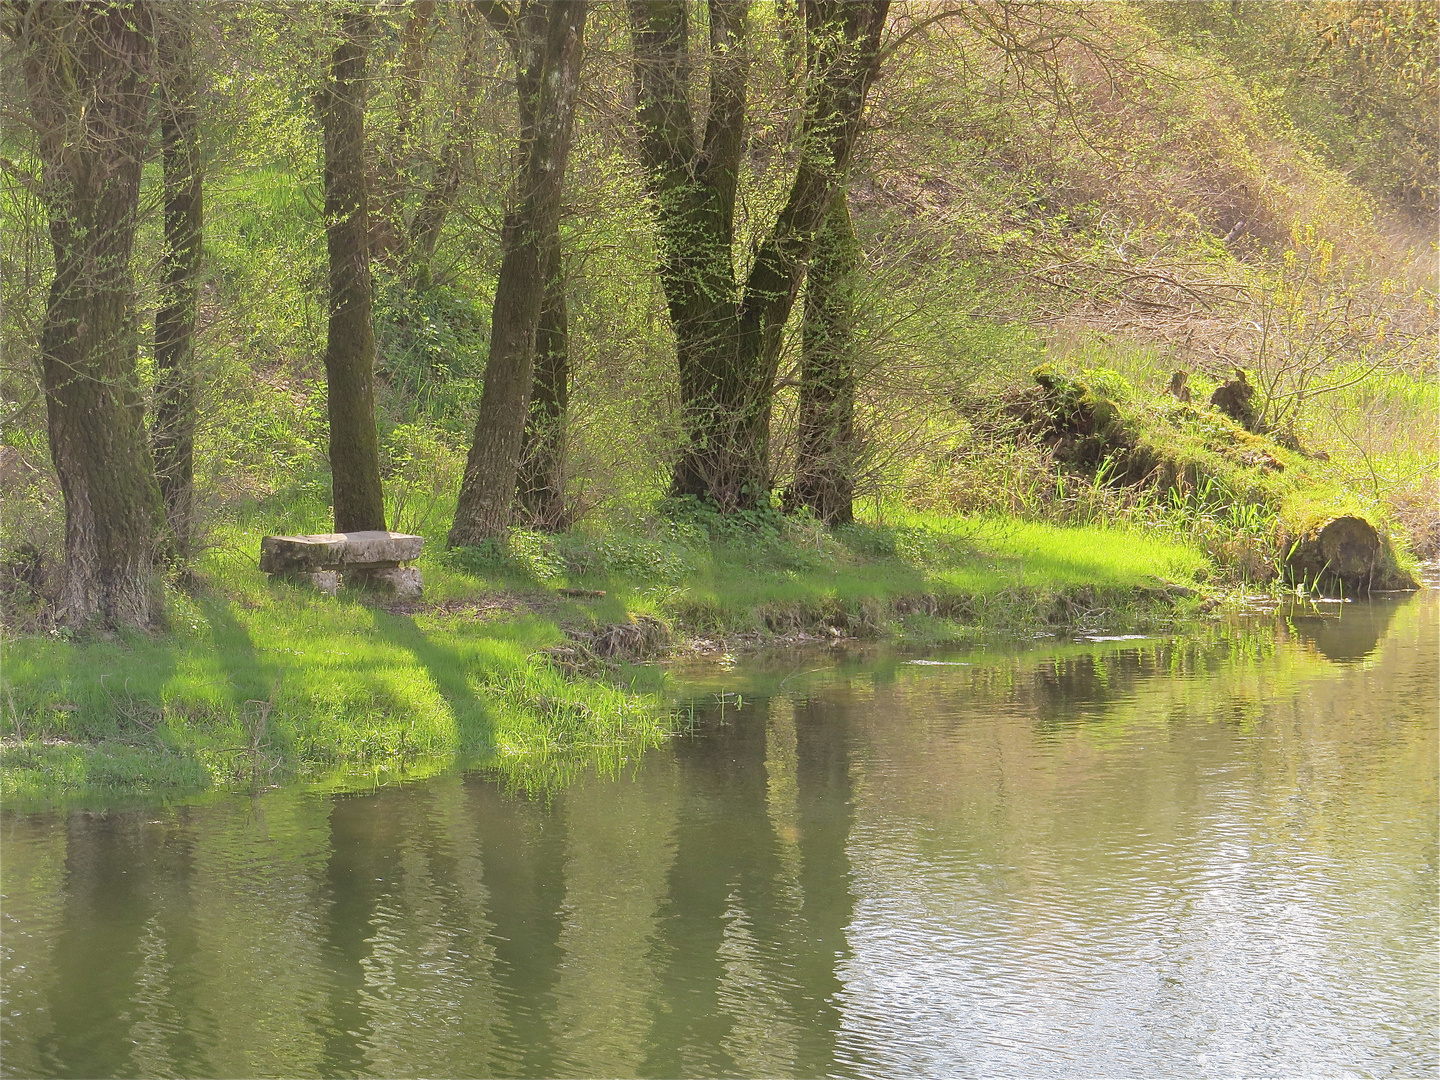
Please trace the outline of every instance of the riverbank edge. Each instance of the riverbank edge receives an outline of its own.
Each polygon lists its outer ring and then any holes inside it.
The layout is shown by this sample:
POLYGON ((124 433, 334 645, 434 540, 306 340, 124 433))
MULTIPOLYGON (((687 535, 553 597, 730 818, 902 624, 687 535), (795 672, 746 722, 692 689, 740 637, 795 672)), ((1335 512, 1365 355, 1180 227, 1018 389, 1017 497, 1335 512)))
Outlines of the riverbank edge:
POLYGON ((614 768, 676 732, 665 664, 683 659, 730 659, 764 649, 862 640, 933 649, 991 635, 1164 629, 1225 608, 1223 593, 1163 578, 1158 559, 1104 583, 1061 584, 992 561, 978 588, 912 587, 885 560, 821 567, 829 587, 787 597, 783 588, 728 591, 711 580, 701 603, 680 582, 664 593, 607 578, 608 590, 546 587, 502 574, 460 581, 435 561, 436 599, 396 603, 349 592, 334 600, 262 581, 251 571, 203 575, 194 594, 172 596, 172 631, 160 638, 66 638, 32 634, 6 641, 0 772, 0 802, 17 809, 67 803, 103 808, 135 800, 173 801, 212 790, 299 783, 342 789, 432 774, 461 764, 492 769, 518 789, 551 791, 585 768, 614 768), (305 673, 266 659, 305 650, 355 653, 350 669, 305 673), (387 670, 386 678, 355 684, 367 662, 387 670), (255 645, 262 626, 278 637, 268 649, 255 645), (428 684, 428 691, 396 692, 406 682, 428 684), (366 658, 366 648, 389 648, 389 655, 366 658), (345 683, 344 693, 326 696, 332 682, 345 683), (235 662, 242 649, 252 665, 235 662))

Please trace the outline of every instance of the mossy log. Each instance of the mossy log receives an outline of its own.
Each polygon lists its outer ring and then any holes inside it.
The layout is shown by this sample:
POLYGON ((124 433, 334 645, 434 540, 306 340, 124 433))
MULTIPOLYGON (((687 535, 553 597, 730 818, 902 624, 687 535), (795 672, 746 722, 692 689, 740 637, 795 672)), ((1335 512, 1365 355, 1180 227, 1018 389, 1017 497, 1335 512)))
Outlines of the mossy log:
POLYGON ((1126 422, 1119 405, 1102 389, 1063 374, 1046 364, 1031 373, 1043 392, 1037 408, 1032 407, 1028 418, 1041 441, 1051 448, 1058 460, 1073 467, 1093 471, 1108 457, 1114 457, 1120 474, 1129 473, 1129 457, 1136 444, 1135 433, 1126 422))
POLYGON ((1292 581, 1328 592, 1339 589, 1349 596, 1377 591, 1417 589, 1418 585, 1411 573, 1399 565, 1389 540, 1369 522, 1359 516, 1347 515, 1316 521, 1293 539, 1285 560, 1285 570, 1292 581))

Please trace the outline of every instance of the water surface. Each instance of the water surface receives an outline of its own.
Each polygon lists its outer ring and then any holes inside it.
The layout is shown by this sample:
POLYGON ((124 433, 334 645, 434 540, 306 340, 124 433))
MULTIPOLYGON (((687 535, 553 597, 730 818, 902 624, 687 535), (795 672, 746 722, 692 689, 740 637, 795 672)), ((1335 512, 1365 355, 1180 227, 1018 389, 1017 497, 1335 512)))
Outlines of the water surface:
POLYGON ((732 671, 695 671, 694 734, 653 751, 619 777, 590 777, 547 800, 520 798, 482 774, 454 775, 358 793, 223 794, 179 807, 3 816, 3 993, 0 1068, 5 1076, 874 1076, 1433 1075, 1437 1073, 1437 610, 1433 593, 1404 602, 1324 608, 1212 631, 1204 640, 1122 639, 917 655, 772 656, 732 671))

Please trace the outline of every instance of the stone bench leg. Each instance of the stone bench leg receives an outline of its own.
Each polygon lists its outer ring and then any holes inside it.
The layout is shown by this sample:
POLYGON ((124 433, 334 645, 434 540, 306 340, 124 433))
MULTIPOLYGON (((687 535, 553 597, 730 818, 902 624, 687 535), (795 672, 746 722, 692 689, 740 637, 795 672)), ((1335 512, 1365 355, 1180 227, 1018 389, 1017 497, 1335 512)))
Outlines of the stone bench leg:
POLYGON ((345 571, 345 579, 347 585, 393 596, 398 599, 417 599, 423 594, 423 581, 421 572, 416 567, 388 567, 364 568, 345 571))
POLYGON ((340 585, 340 574, 333 570, 319 570, 317 571, 288 571, 269 574, 270 580, 283 582, 310 588, 329 596, 337 595, 340 585))

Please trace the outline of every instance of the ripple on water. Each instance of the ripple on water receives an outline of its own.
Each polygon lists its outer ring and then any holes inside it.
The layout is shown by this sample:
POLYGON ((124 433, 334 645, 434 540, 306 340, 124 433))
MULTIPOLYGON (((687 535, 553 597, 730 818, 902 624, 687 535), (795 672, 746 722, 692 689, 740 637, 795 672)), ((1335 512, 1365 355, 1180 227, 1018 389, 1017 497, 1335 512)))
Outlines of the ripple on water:
POLYGON ((1006 655, 841 673, 747 705, 695 739, 668 743, 625 777, 589 780, 547 801, 516 799, 482 777, 453 777, 343 797, 284 792, 137 815, 5 816, 1 956, 5 1075, 905 1075, 1433 1075, 1436 1052, 1436 634, 1432 604, 1422 620, 1391 612, 1379 643, 1332 660, 1302 637, 1182 647, 1162 640, 1047 645, 1044 656, 1006 655))

